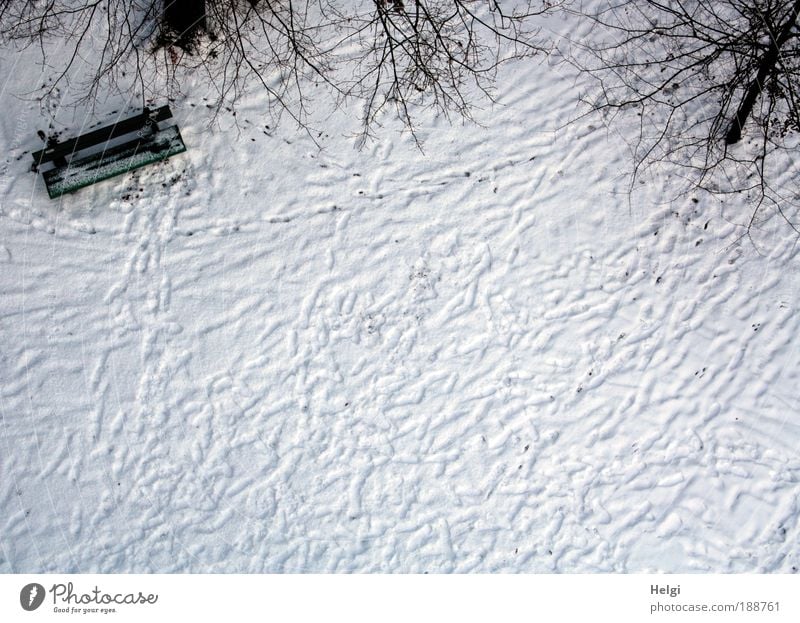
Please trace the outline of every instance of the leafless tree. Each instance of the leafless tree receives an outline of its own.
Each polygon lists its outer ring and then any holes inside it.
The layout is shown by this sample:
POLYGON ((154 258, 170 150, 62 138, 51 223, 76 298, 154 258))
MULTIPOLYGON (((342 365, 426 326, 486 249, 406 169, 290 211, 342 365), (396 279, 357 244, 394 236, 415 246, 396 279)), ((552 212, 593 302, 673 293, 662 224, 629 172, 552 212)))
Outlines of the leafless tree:
POLYGON ((774 181, 774 164, 796 147, 800 121, 797 105, 800 85, 800 0, 614 0, 594 4, 594 11, 574 6, 575 12, 594 24, 592 39, 570 55, 570 60, 597 80, 588 99, 595 110, 628 118, 638 115, 639 132, 634 147, 634 181, 642 167, 665 161, 688 169, 694 184, 716 192, 749 192, 755 196, 755 207, 745 222, 749 232, 764 207, 773 206, 797 232, 798 188, 780 188, 774 181))
POLYGON ((350 100, 362 102, 365 133, 376 124, 379 112, 392 107, 408 127, 413 128, 413 111, 420 106, 469 117, 476 96, 490 95, 497 68, 503 62, 538 53, 533 19, 553 9, 555 3, 547 0, 516 0, 504 3, 494 0, 0 0, 0 38, 8 45, 39 46, 43 63, 57 70, 49 90, 66 85, 81 63, 90 65, 89 81, 71 89, 90 102, 102 88, 135 89, 143 95, 165 96, 177 91, 180 76, 190 70, 204 73, 217 92, 217 106, 235 105, 244 92, 257 86, 267 91, 272 110, 286 111, 302 125, 306 122, 307 91, 311 85, 325 85, 338 104, 350 100))

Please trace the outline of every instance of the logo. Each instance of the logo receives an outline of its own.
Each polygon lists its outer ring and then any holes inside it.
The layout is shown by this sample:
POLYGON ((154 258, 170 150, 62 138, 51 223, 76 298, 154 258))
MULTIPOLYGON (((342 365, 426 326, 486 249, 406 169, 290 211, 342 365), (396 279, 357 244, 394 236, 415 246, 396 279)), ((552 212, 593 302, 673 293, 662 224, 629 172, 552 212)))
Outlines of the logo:
POLYGON ((45 590, 43 586, 37 583, 30 583, 22 588, 20 595, 20 603, 23 609, 27 611, 33 611, 40 607, 44 600, 45 596, 45 590))

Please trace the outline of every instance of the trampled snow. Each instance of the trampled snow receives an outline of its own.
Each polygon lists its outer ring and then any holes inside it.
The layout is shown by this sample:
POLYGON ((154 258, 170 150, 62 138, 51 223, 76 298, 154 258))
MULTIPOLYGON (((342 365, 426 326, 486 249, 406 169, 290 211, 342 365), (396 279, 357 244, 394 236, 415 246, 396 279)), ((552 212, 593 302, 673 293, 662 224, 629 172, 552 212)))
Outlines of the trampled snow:
MULTIPOLYGON (((758 222, 754 242, 741 236, 751 210, 746 197, 676 192, 684 181, 656 170, 629 194, 630 155, 619 129, 593 116, 565 125, 579 115, 576 76, 565 67, 530 61, 505 68, 498 79, 497 103, 478 112, 479 126, 420 116, 422 150, 388 118, 374 139, 358 150, 358 111, 345 110, 313 119, 317 143, 287 122, 267 128, 260 93, 243 101, 235 116, 216 119, 193 91, 171 105, 189 152, 51 202, 28 161, 47 122, 37 102, 18 97, 37 81, 20 71, 26 56, 2 59, 3 159, 0 199, 0 572, 490 572, 795 571, 800 564, 800 401, 797 236, 777 217, 758 222)), ((101 110, 134 103, 111 99, 95 108, 58 111, 65 132, 102 119, 101 110)))

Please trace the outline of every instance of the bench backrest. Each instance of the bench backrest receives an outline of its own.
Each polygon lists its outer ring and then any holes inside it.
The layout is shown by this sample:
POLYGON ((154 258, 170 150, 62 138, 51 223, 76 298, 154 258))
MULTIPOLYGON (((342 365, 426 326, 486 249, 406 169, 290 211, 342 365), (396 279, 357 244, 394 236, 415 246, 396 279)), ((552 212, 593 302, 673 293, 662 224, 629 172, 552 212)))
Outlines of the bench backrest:
POLYGON ((140 129, 150 123, 157 123, 172 118, 170 107, 166 105, 151 111, 146 108, 141 114, 79 136, 47 147, 32 154, 35 165, 39 165, 51 161, 62 159, 78 151, 130 133, 140 129))

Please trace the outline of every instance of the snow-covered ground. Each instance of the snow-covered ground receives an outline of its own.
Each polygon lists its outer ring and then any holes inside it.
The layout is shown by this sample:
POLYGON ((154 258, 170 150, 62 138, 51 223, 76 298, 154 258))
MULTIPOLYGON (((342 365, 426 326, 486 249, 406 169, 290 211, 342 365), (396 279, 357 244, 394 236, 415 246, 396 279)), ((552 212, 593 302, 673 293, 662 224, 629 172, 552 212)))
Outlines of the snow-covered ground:
MULTIPOLYGON (((751 209, 744 198, 675 193, 677 180, 656 170, 629 196, 630 153, 617 131, 594 116, 564 127, 579 114, 576 76, 566 67, 528 61, 500 74, 496 105, 477 114, 483 126, 455 124, 423 115, 418 122, 424 153, 391 120, 359 151, 357 109, 318 115, 319 147, 289 122, 267 129, 259 93, 242 103, 235 116, 217 119, 192 92, 172 105, 189 152, 52 202, 28 162, 47 121, 36 102, 19 96, 42 80, 22 54, 0 60, 2 156, 0 196, 0 572, 278 572, 331 571, 486 572, 795 571, 800 565, 800 328, 797 236, 777 217, 758 224, 755 244, 740 238, 751 209)), ((56 114, 67 134, 104 117, 67 107, 56 114)), ((100 112, 126 104, 119 99, 97 104, 100 112)))

